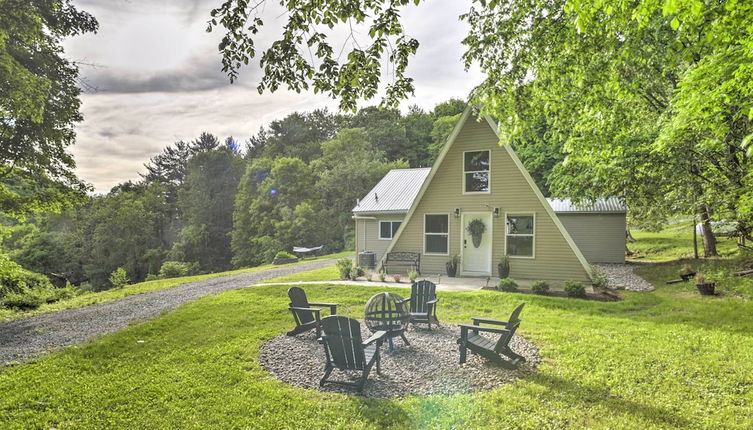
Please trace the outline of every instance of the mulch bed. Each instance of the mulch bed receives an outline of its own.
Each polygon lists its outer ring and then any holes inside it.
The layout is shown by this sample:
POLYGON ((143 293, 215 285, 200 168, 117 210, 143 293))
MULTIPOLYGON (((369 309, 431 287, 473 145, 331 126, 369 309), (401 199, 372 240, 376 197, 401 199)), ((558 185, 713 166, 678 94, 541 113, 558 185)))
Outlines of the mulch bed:
MULTIPOLYGON (((376 365, 372 370, 361 395, 368 397, 388 398, 415 395, 450 394, 493 389, 521 378, 535 370, 540 361, 538 348, 517 334, 511 342, 511 348, 526 358, 527 362, 514 370, 503 368, 469 352, 468 360, 464 365, 459 364, 459 348, 457 344, 460 330, 457 326, 445 324, 430 331, 422 327, 411 326, 406 334, 411 344, 406 347, 398 337, 394 339, 396 351, 389 353, 386 341, 382 348, 381 375, 376 374, 376 365)), ((325 358, 323 346, 316 341, 314 331, 291 337, 283 334, 271 340, 261 347, 260 364, 275 377, 283 381, 296 386, 328 392, 359 394, 354 388, 328 383, 319 388, 319 380, 323 373, 325 358)), ((345 372, 334 370, 330 380, 354 381, 360 376, 361 372, 345 372)), ((362 323, 363 338, 367 339, 371 335, 362 323)))

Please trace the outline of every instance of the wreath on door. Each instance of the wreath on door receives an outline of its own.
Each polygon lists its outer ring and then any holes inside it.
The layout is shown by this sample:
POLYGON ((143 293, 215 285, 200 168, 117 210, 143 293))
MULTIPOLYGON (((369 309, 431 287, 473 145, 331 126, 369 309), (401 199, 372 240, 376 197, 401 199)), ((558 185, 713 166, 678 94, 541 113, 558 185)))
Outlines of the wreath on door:
POLYGON ((479 248, 483 234, 486 230, 486 226, 480 218, 476 218, 469 222, 466 228, 467 231, 471 236, 474 247, 479 248))

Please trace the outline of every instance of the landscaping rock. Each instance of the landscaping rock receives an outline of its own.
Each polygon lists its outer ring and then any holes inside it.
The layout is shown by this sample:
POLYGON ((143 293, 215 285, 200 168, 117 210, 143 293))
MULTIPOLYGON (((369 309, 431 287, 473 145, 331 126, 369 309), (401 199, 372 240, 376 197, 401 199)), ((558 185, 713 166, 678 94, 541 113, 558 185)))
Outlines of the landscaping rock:
MULTIPOLYGON (((457 343, 460 330, 455 326, 444 325, 432 330, 411 326, 406 335, 412 345, 406 347, 400 338, 394 338, 396 350, 390 353, 386 343, 382 346, 381 375, 377 374, 375 365, 361 394, 354 388, 328 382, 323 388, 318 385, 323 372, 325 360, 324 347, 316 341, 313 331, 297 336, 280 335, 261 347, 260 364, 275 377, 292 385, 321 391, 363 395, 367 397, 389 398, 416 395, 450 394, 493 389, 521 378, 535 370, 540 361, 539 351, 534 345, 516 334, 511 343, 511 348, 526 358, 527 362, 515 370, 505 369, 469 352, 468 360, 464 365, 459 364, 459 347, 457 343)), ((334 370, 329 380, 354 381, 360 377, 361 372, 334 370)), ((362 326, 362 335, 365 340, 372 334, 362 326)))
POLYGON ((624 287, 626 290, 642 292, 648 291, 652 291, 656 288, 638 275, 634 273, 635 265, 629 264, 598 263, 593 265, 604 270, 607 274, 609 281, 609 288, 615 288, 624 287))

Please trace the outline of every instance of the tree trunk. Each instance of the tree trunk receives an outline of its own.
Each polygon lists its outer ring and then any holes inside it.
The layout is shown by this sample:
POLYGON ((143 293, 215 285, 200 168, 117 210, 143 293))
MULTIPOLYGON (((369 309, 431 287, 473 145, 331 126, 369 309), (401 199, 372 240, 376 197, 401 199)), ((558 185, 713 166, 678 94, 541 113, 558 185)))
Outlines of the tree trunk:
POLYGON ((703 238, 704 252, 704 256, 707 257, 718 256, 716 245, 716 239, 712 230, 708 208, 706 205, 699 205, 698 212, 700 218, 703 238))
POLYGON ((636 240, 632 235, 629 226, 627 226, 626 229, 626 239, 628 243, 632 243, 636 242, 636 240))
POLYGON ((693 233, 693 239, 694 255, 694 259, 698 260, 698 253, 697 232, 697 226, 696 219, 694 216, 692 221, 693 233))

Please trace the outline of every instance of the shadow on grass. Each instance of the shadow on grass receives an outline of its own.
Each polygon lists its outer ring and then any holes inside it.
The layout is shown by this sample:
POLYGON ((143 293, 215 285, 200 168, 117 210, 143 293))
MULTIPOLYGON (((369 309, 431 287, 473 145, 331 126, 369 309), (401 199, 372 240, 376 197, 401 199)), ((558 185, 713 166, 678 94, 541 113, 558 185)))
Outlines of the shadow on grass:
POLYGON ((530 381, 546 387, 563 400, 575 406, 582 404, 587 410, 590 405, 600 405, 619 414, 628 414, 652 423, 659 428, 666 428, 671 427, 686 428, 693 423, 689 419, 662 408, 648 405, 613 395, 608 388, 589 386, 547 374, 535 373, 526 378, 530 381))
POLYGON ((357 395, 348 395, 347 402, 357 409, 361 418, 366 422, 374 426, 374 428, 405 428, 410 427, 411 419, 409 415, 400 403, 384 399, 368 398, 357 395))

